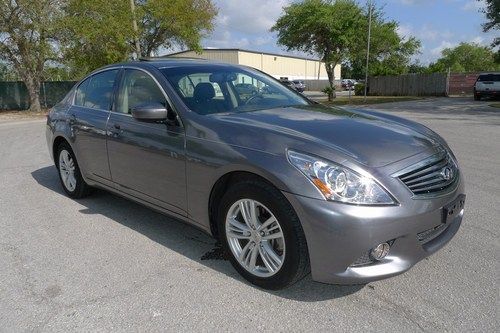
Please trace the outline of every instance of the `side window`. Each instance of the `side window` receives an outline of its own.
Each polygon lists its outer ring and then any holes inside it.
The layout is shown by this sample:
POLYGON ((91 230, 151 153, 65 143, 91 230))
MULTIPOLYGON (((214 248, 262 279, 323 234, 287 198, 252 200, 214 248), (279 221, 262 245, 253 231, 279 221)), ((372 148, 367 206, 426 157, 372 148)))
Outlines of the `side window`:
POLYGON ((87 93, 89 83, 91 79, 92 78, 87 78, 86 80, 81 83, 78 87, 76 91, 75 100, 74 104, 79 106, 83 106, 85 101, 85 97, 87 93))
POLYGON ((130 113, 133 108, 141 104, 158 103, 166 106, 166 101, 161 89, 152 78, 148 74, 138 70, 126 69, 119 90, 116 111, 122 113, 130 113))
POLYGON ((85 92, 85 98, 84 96, 83 106, 91 108, 105 110, 109 110, 111 106, 112 102, 113 93, 114 85, 116 77, 118 70, 109 70, 94 75, 91 77, 85 92))

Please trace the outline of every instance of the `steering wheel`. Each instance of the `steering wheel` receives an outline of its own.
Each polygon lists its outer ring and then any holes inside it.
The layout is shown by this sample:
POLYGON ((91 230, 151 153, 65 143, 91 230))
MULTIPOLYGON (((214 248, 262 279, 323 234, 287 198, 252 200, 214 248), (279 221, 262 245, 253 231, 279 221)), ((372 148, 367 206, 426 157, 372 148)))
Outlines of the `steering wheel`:
POLYGON ((246 100, 244 104, 247 105, 248 105, 253 101, 258 98, 262 99, 265 97, 260 93, 253 95, 246 100))

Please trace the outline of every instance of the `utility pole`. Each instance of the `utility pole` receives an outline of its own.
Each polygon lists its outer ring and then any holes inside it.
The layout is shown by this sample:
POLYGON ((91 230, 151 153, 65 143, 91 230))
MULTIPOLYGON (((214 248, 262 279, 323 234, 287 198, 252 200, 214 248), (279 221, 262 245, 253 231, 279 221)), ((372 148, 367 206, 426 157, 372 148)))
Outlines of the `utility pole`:
POLYGON ((367 95, 368 82, 369 64, 370 42, 371 35, 371 31, 372 11, 372 0, 370 0, 369 3, 369 15, 368 34, 367 49, 365 77, 364 101, 366 103, 367 95))
POLYGON ((138 35, 138 27, 136 17, 135 4, 134 0, 130 0, 130 4, 133 22, 132 21, 133 25, 134 34, 135 34, 134 38, 136 53, 136 61, 141 55, 141 49, 139 40, 138 35))

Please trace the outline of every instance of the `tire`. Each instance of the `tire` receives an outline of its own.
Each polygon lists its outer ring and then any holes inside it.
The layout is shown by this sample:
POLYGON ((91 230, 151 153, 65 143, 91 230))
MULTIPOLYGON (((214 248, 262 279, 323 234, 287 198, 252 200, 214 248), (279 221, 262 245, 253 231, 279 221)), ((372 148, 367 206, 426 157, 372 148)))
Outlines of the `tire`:
POLYGON ((290 204, 278 189, 263 181, 255 180, 245 180, 231 186, 221 199, 217 216, 219 234, 223 248, 226 252, 233 267, 247 280, 251 283, 265 289, 276 290, 292 285, 307 275, 310 271, 309 258, 305 236, 298 217, 290 204), (245 224, 240 205, 251 205, 251 201, 255 204, 259 228, 265 225, 264 221, 269 222, 273 217, 277 220, 261 231, 262 239, 259 235, 258 229, 250 230, 249 225, 245 224), (249 258, 247 268, 237 259, 236 254, 239 248, 242 253, 249 243, 250 248, 247 252, 249 258), (233 224, 229 223, 230 219, 242 222, 235 230, 233 224), (249 239, 236 239, 232 236, 236 234, 249 239), (281 257, 281 265, 276 265, 276 256, 281 257), (247 231, 242 233, 232 232, 240 228, 247 231), (253 251, 257 253, 252 265, 253 251), (276 254, 269 256, 269 248, 276 254), (282 238, 277 237, 281 230, 282 238), (237 215, 233 212, 240 211, 237 215), (274 239, 263 239, 273 237, 274 239), (271 268, 275 269, 274 273, 271 268))
POLYGON ((89 195, 91 191, 91 187, 85 182, 82 176, 75 156, 71 148, 68 143, 64 142, 57 147, 57 157, 55 161, 62 187, 68 196, 75 199, 82 198, 89 195))

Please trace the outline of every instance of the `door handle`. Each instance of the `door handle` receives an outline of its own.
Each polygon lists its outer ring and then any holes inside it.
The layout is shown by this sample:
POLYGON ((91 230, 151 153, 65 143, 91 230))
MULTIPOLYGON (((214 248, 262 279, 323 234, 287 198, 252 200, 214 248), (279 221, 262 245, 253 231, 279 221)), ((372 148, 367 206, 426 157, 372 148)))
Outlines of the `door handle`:
POLYGON ((112 126, 116 129, 119 130, 121 128, 120 124, 116 123, 112 126))

